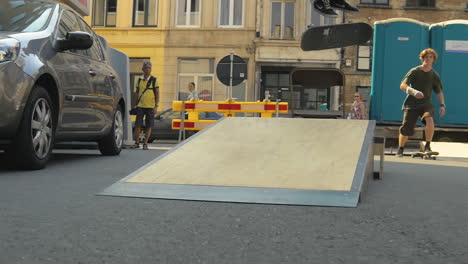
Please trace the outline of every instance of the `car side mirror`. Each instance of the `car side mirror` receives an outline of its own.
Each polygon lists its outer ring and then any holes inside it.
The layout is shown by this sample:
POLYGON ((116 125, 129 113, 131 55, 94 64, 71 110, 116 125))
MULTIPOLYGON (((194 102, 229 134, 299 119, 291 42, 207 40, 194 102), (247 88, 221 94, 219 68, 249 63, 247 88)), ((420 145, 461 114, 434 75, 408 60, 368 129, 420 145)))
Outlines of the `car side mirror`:
POLYGON ((86 32, 76 31, 75 31, 67 33, 66 39, 61 39, 57 40, 56 44, 56 48, 60 51, 73 50, 82 50, 89 49, 93 44, 93 40, 92 35, 86 32))

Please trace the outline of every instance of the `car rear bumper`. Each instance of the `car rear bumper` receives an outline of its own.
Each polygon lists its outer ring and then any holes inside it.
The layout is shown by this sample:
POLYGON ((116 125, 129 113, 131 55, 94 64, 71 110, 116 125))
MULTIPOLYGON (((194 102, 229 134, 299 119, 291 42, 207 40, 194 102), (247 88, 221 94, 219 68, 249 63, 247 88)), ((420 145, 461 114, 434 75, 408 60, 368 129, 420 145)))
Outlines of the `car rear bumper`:
POLYGON ((12 138, 15 134, 20 122, 25 105, 33 83, 33 79, 22 71, 14 62, 4 62, 0 64, 0 140, 12 138))

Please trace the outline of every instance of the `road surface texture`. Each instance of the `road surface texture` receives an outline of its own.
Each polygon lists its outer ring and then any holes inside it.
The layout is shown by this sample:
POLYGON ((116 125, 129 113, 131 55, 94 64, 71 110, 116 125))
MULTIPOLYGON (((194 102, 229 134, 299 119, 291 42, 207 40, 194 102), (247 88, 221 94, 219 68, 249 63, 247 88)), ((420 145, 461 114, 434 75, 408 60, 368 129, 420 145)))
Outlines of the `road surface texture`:
MULTIPOLYGON (((178 263, 269 263, 425 263, 468 263, 468 163, 452 164, 442 160, 428 161, 391 157, 386 158, 384 179, 371 182, 358 208, 344 208, 205 202, 97 196, 96 194, 166 151, 171 145, 153 145, 149 151, 126 149, 117 157, 103 157, 95 150, 56 150, 52 160, 46 169, 38 171, 13 171, 0 168, 0 264, 103 263, 115 264, 178 263)), ((195 168, 204 164, 193 164, 195 168)))

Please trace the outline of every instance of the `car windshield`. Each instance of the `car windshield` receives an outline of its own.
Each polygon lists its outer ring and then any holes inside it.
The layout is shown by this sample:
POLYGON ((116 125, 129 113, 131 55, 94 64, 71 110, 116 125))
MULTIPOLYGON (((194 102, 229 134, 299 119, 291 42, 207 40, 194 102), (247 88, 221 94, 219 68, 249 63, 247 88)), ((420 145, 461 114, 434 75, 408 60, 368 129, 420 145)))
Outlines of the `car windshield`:
POLYGON ((180 118, 180 112, 176 112, 172 111, 172 109, 170 110, 162 113, 161 116, 162 119, 175 119, 180 118))
POLYGON ((46 28, 48 22, 53 10, 56 5, 51 3, 37 1, 17 0, 0 0, 0 31, 19 32, 33 32, 40 31, 46 28))

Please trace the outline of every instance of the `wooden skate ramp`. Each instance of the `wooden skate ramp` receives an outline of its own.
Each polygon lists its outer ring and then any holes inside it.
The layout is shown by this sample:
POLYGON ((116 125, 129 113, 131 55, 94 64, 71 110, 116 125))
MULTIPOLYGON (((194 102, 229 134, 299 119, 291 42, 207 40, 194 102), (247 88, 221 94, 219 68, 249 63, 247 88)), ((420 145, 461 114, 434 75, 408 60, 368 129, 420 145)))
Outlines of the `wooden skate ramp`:
POLYGON ((372 145, 375 123, 371 121, 315 119, 265 118, 226 118, 191 138, 187 141, 107 189, 101 194, 108 195, 194 200, 313 205, 336 206, 356 206, 365 180, 373 174, 373 158, 372 145))

